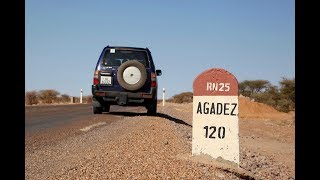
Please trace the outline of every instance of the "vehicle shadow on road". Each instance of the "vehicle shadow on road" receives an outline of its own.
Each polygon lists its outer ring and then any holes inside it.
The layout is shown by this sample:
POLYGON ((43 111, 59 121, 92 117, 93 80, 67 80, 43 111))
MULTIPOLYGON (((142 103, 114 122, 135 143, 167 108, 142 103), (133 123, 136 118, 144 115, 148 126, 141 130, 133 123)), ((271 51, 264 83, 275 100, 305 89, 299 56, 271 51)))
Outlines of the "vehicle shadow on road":
MULTIPOLYGON (((166 114, 161 113, 157 113, 157 114, 153 116, 158 117, 164 118, 168 120, 172 121, 179 124, 185 125, 191 127, 193 126, 189 124, 182 120, 171 116, 166 114)), ((136 116, 148 116, 147 113, 143 113, 127 112, 109 112, 109 114, 121 116, 127 116, 131 117, 136 116)))
POLYGON ((116 111, 118 112, 109 112, 108 114, 120 116, 127 116, 131 117, 136 116, 147 116, 147 113, 142 113, 128 112, 116 111))
POLYGON ((156 116, 167 119, 176 123, 185 125, 191 127, 193 126, 189 124, 182 120, 171 116, 166 114, 161 113, 157 113, 156 116))

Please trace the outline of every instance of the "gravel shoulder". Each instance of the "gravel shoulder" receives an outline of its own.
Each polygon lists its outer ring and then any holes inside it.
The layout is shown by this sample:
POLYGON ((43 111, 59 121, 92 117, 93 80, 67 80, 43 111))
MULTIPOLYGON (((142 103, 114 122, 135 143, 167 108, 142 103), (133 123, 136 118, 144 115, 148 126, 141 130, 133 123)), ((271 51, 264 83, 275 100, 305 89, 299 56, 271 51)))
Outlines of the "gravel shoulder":
POLYGON ((237 179, 235 175, 226 173, 209 165, 182 160, 175 156, 192 152, 190 144, 175 134, 172 122, 160 117, 151 117, 141 116, 139 117, 127 117, 110 125, 94 128, 77 136, 68 138, 53 145, 48 145, 32 152, 26 151, 26 179, 128 179, 178 179, 182 178, 193 179, 203 178, 208 179, 226 178, 237 179))

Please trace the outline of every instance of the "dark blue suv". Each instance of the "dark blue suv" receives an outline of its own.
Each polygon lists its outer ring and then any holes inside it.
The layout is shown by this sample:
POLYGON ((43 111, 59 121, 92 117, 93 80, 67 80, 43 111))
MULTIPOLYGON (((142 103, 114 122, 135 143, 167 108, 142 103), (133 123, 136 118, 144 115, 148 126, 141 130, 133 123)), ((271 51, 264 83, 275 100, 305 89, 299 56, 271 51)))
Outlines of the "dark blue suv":
POLYGON ((102 51, 95 68, 92 89, 92 106, 94 114, 100 114, 103 112, 109 112, 110 108, 110 105, 131 106, 142 106, 146 107, 148 115, 155 115, 157 111, 157 88, 158 90, 157 76, 161 75, 161 70, 156 70, 149 48, 128 47, 112 46, 107 46, 102 51))

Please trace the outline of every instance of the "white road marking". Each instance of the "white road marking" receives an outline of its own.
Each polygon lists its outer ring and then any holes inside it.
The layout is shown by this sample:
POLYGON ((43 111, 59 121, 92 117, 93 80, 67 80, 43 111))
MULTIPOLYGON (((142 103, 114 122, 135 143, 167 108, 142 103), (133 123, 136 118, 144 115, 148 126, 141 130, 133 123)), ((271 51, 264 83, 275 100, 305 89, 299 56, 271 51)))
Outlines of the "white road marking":
POLYGON ((85 132, 90 130, 91 128, 106 124, 105 122, 100 122, 95 124, 94 124, 81 129, 79 130, 84 131, 85 131, 85 132))

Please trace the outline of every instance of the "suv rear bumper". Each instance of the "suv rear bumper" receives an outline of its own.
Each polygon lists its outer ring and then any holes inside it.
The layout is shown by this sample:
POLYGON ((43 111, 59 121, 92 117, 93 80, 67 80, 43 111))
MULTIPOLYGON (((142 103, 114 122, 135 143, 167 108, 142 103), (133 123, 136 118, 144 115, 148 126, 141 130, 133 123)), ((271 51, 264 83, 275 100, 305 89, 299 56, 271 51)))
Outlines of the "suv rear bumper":
POLYGON ((105 91, 97 90, 96 86, 93 85, 92 88, 93 101, 98 100, 96 101, 105 102, 111 105, 113 104, 122 105, 144 105, 155 99, 156 99, 157 92, 156 88, 152 87, 149 93, 141 92, 127 92, 109 91, 105 91))

